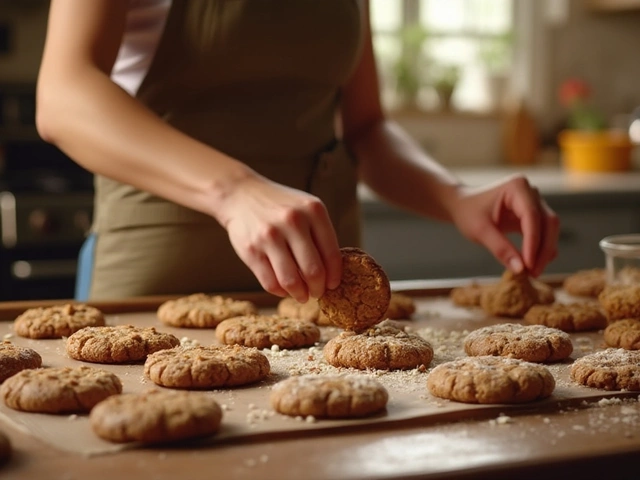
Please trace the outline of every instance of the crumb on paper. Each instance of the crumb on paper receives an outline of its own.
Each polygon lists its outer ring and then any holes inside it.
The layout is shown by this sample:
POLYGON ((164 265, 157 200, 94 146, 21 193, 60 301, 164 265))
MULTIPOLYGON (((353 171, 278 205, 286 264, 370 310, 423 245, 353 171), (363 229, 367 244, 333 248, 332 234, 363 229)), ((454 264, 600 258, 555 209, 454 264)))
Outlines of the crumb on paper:
POLYGON ((488 422, 492 425, 504 425, 509 424, 514 422, 512 418, 504 413, 500 413, 497 418, 493 419, 492 419, 488 422))
POLYGON ((195 339, 189 339, 191 338, 185 336, 180 339, 180 345, 185 348, 192 348, 200 345, 199 341, 195 339))

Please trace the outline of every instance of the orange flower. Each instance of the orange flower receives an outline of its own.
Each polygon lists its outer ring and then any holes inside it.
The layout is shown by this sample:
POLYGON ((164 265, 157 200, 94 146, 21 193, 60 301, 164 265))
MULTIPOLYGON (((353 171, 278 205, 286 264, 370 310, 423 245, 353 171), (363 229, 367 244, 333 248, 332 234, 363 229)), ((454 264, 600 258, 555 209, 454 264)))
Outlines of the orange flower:
POLYGON ((591 92, 588 84, 581 80, 576 78, 571 78, 562 83, 559 92, 559 98, 562 105, 569 107, 573 105, 577 102, 586 100, 590 95, 591 92))
POLYGON ((589 85, 580 79, 576 78, 570 78, 562 83, 558 92, 560 102, 567 111, 568 115, 567 120, 568 127, 573 129, 588 130, 603 130, 606 126, 606 121, 602 114, 589 104, 589 99, 591 92, 589 85))

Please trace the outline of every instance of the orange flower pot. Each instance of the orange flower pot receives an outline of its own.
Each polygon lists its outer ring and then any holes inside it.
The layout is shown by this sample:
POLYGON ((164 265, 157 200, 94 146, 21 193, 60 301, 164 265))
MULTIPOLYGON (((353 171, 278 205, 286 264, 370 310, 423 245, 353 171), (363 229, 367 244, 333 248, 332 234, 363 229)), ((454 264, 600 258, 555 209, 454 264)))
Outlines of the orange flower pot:
POLYGON ((612 130, 596 131, 569 130, 560 131, 558 139, 561 150, 561 157, 564 168, 568 170, 586 172, 602 172, 625 171, 631 169, 633 145, 629 137, 625 132, 612 130))

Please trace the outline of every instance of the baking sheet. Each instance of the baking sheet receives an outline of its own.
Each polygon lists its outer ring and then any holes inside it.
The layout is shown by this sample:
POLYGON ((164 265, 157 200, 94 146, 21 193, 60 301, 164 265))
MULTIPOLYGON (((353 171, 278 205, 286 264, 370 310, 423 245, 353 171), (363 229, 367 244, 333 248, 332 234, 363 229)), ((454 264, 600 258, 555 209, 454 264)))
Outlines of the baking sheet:
MULTIPOLYGON (((610 392, 583 387, 570 381, 568 373, 571 360, 604 347, 601 331, 571 334, 575 350, 569 360, 548 366, 556 380, 556 387, 551 398, 523 405, 476 405, 453 402, 431 396, 426 387, 427 373, 436 365, 464 355, 462 346, 465 335, 473 329, 492 324, 519 321, 489 317, 480 308, 468 309, 454 306, 446 295, 434 297, 416 297, 417 310, 412 320, 403 322, 411 330, 430 341, 436 354, 426 373, 416 370, 388 372, 384 371, 365 372, 333 367, 324 362, 321 348, 328 339, 339 333, 339 328, 321 327, 322 339, 315 347, 293 350, 263 350, 271 365, 271 375, 266 379, 250 386, 213 390, 208 393, 222 405, 224 415, 220 432, 215 436, 197 443, 211 443, 271 439, 282 437, 359 428, 382 428, 401 425, 405 423, 426 425, 463 419, 485 418, 503 413, 550 409, 585 400, 597 400, 604 397, 638 395, 630 392, 610 392), (318 420, 311 418, 293 418, 275 413, 269 406, 270 387, 290 375, 313 373, 342 373, 346 372, 372 376, 381 382, 390 393, 386 411, 374 417, 354 420, 318 420)), ((120 445, 104 441, 92 433, 87 415, 55 415, 18 412, 0 404, 0 419, 59 449, 85 455, 113 453, 136 445, 120 445)), ((205 345, 217 344, 213 329, 184 329, 165 326, 158 321, 154 311, 107 315, 107 325, 130 324, 141 326, 155 326, 158 330, 172 333, 184 342, 205 345)), ((66 357, 64 339, 40 340, 26 339, 13 334, 13 321, 0 322, 0 334, 16 344, 35 348, 43 358, 43 365, 48 367, 75 366, 84 363, 66 357)), ((149 388, 160 388, 144 377, 142 364, 126 365, 89 364, 115 372, 123 382, 123 392, 137 392, 149 388)), ((556 291, 558 301, 577 301, 560 291, 556 291)), ((273 309, 263 308, 263 313, 271 313, 273 309)))

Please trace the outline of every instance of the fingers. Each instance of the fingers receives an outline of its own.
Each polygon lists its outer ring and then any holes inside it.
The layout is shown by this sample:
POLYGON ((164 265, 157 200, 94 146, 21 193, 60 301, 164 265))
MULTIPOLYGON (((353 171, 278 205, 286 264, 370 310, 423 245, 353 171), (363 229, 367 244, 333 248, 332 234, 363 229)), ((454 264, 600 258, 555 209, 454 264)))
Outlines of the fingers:
POLYGON ((317 198, 307 198, 292 208, 281 209, 279 213, 271 218, 256 218, 254 222, 238 221, 229 223, 227 227, 232 244, 240 257, 251 270, 265 290, 279 296, 290 296, 303 304, 311 297, 320 298, 327 288, 335 288, 341 281, 342 258, 334 229, 325 207, 317 198))
POLYGON ((513 204, 513 212, 519 220, 520 228, 522 235, 522 255, 526 269, 531 272, 535 269, 537 261, 538 253, 540 247, 543 227, 541 222, 542 216, 540 206, 540 197, 537 189, 530 187, 528 181, 524 180, 515 186, 519 189, 517 190, 513 204))
POLYGON ((248 258, 241 255, 241 258, 245 264, 249 267, 265 291, 274 295, 281 297, 285 297, 289 294, 285 289, 281 287, 273 268, 265 254, 259 254, 252 258, 248 258))
POLYGON ((322 217, 319 222, 312 223, 311 233, 315 245, 318 251, 325 269, 325 284, 317 297, 312 291, 312 296, 319 298, 325 289, 335 289, 340 284, 342 276, 342 257, 335 231, 331 225, 330 219, 324 206, 320 215, 322 217))
POLYGON ((304 303, 308 300, 309 296, 308 286, 301 276, 296 260, 289 247, 282 238, 271 242, 267 242, 265 246, 265 252, 271 265, 279 286, 295 299, 299 302, 304 303))
POLYGON ((522 256, 525 267, 532 276, 536 277, 540 275, 546 266, 557 254, 557 244, 559 228, 559 222, 557 216, 541 198, 538 189, 530 186, 527 180, 523 178, 513 180, 514 190, 512 206, 513 213, 519 220, 522 237, 522 256))
POLYGON ((480 241, 506 268, 515 273, 520 273, 526 268, 518 250, 507 238, 502 232, 491 224, 487 224, 479 236, 480 241))
MULTIPOLYGON (((286 226, 287 242, 303 283, 307 292, 311 297, 318 298, 322 296, 326 288, 334 288, 340 283, 342 260, 336 235, 325 207, 321 202, 316 200, 304 205, 302 211, 292 211, 287 215, 286 226)), ((285 289, 290 290, 284 284, 285 289)))
POLYGON ((543 272, 546 265, 556 258, 557 254, 557 245, 559 236, 560 224, 559 219, 555 212, 543 201, 541 201, 542 217, 542 227, 541 240, 534 265, 531 269, 532 275, 537 277, 543 272))

